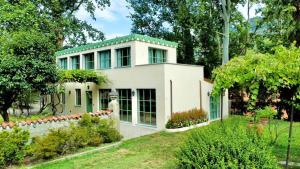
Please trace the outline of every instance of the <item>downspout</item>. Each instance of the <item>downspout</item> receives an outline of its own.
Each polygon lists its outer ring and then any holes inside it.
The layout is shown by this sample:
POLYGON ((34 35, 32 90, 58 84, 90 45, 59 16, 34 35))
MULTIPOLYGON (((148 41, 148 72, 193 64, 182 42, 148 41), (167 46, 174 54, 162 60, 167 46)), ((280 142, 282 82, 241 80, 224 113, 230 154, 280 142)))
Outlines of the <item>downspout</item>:
POLYGON ((200 97, 199 95, 200 99, 199 98, 200 101, 200 108, 202 111, 202 87, 201 80, 199 80, 199 93, 200 97))
POLYGON ((173 89, 173 83, 171 79, 170 82, 170 107, 171 117, 173 113, 173 92, 172 87, 173 89))

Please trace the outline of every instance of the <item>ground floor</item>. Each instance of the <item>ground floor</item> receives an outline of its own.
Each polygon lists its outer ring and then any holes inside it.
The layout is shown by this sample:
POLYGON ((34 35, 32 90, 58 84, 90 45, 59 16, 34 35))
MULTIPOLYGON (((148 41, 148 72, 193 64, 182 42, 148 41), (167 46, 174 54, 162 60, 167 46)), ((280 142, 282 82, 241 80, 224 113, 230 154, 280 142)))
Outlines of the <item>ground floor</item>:
POLYGON ((203 67, 194 66, 165 64, 155 65, 137 66, 133 68, 128 68, 112 70, 102 71, 108 78, 110 82, 103 86, 98 86, 93 83, 68 83, 64 84, 65 90, 61 97, 61 103, 58 107, 59 111, 66 113, 74 113, 95 112, 99 110, 106 110, 110 101, 109 94, 112 90, 118 92, 118 100, 120 107, 120 117, 122 134, 132 137, 140 133, 150 133, 165 129, 165 124, 173 113, 180 112, 196 108, 201 108, 208 113, 208 117, 211 121, 220 117, 221 111, 226 117, 228 113, 228 107, 227 92, 221 97, 215 97, 211 96, 212 84, 203 79, 203 67))

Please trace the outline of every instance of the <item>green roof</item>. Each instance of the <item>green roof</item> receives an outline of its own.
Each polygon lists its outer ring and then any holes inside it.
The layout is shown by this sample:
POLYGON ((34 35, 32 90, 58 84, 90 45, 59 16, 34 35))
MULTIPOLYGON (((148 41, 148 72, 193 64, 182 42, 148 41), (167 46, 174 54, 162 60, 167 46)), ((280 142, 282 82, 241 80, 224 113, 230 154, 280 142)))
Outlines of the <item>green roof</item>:
POLYGON ((88 44, 76 47, 63 50, 59 51, 55 53, 55 56, 60 56, 62 55, 76 53, 92 49, 99 48, 107 46, 114 45, 131 41, 138 41, 161 45, 175 48, 179 45, 175 42, 173 42, 157 38, 150 37, 145 35, 133 34, 125 36, 121 37, 120 37, 95 43, 88 44))

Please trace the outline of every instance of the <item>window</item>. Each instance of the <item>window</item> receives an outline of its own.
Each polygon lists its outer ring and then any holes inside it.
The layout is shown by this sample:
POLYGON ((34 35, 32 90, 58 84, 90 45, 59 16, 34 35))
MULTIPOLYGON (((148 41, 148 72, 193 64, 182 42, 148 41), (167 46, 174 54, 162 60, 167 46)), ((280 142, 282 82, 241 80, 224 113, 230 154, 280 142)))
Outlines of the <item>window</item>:
POLYGON ((165 63, 166 61, 166 50, 159 49, 153 48, 149 48, 148 52, 149 58, 149 62, 150 64, 161 63, 165 63))
POLYGON ((81 104, 81 89, 75 89, 75 104, 76 106, 80 106, 81 104))
POLYGON ((131 65, 130 47, 126 47, 128 48, 124 48, 118 49, 116 50, 117 56, 117 67, 127 67, 131 65))
POLYGON ((85 61, 85 68, 86 70, 93 69, 94 69, 94 53, 89 53, 91 54, 86 54, 84 55, 85 61))
POLYGON ((117 90, 119 97, 120 113, 120 120, 122 121, 126 121, 131 122, 132 120, 132 104, 131 89, 117 89, 117 90))
POLYGON ((71 68, 74 69, 79 69, 80 67, 80 57, 78 56, 75 56, 71 57, 71 65, 72 63, 71 68))
POLYGON ((66 69, 64 70, 68 69, 68 63, 67 58, 62 58, 60 59, 59 60, 59 67, 62 69, 66 69))
POLYGON ((111 51, 109 50, 105 51, 100 51, 98 54, 98 67, 101 69, 109 69, 111 66, 111 51))
POLYGON ((139 89, 137 90, 138 94, 138 107, 139 123, 144 124, 156 126, 156 93, 155 89, 139 89))
POLYGON ((100 89, 99 92, 99 109, 102 110, 107 110, 108 108, 109 100, 110 102, 109 94, 111 91, 111 89, 100 89))

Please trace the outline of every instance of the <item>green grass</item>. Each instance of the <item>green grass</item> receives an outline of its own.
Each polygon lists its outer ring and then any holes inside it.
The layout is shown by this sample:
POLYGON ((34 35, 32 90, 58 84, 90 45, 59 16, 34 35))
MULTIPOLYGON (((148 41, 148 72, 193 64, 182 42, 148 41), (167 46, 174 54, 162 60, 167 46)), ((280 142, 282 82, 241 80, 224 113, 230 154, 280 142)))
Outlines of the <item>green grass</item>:
MULTIPOLYGON (((146 169, 150 168, 161 169, 161 168, 168 169, 172 169, 176 167, 176 160, 175 155, 181 145, 187 137, 190 131, 186 132, 178 133, 168 133, 162 132, 129 140, 125 141, 118 147, 94 153, 84 155, 70 159, 48 164, 42 164, 34 168, 40 169, 52 169, 56 168, 63 169, 67 169, 71 168, 78 169, 96 169, 100 168, 121 169, 146 169)), ((277 156, 278 160, 285 160, 288 134, 289 122, 279 121, 279 125, 278 128, 281 134, 279 136, 277 143, 272 148, 275 156, 277 156)), ((292 145, 291 160, 295 162, 300 162, 300 123, 294 123, 294 125, 292 145)), ((232 117, 235 119, 245 121, 245 128, 248 122, 246 118, 232 117)), ((264 130, 266 135, 269 134, 267 126, 264 130)), ((198 128, 197 130, 202 130, 202 128, 198 128)))

